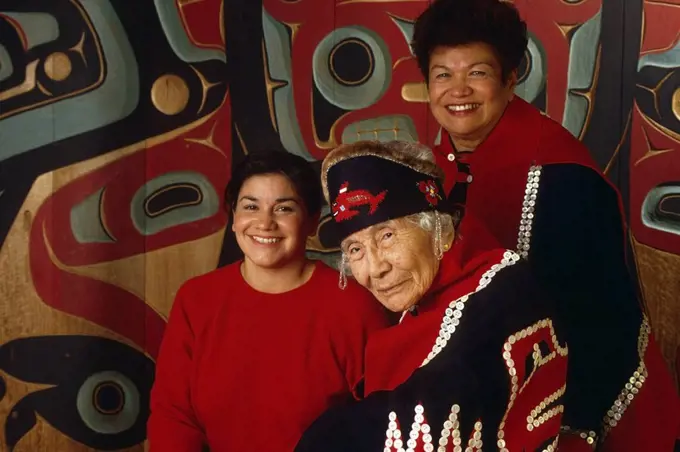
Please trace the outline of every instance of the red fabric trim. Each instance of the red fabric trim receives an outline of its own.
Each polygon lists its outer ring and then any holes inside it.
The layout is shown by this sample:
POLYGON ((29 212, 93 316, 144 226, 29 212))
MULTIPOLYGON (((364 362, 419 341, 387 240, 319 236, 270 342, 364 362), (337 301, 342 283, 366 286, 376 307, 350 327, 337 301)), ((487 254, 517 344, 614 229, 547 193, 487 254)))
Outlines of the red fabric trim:
MULTIPOLYGON (((524 162, 527 166, 563 163, 579 164, 601 172, 586 147, 559 124, 519 97, 515 97, 506 109, 502 118, 487 138, 472 152, 462 153, 456 156, 462 162, 473 164, 481 160, 492 159, 502 166, 524 162), (546 149, 544 144, 551 144, 550 148, 546 149), (550 143, 544 143, 547 137, 550 143)), ((455 162, 448 162, 447 154, 455 151, 447 133, 443 130, 441 144, 436 148, 437 162, 440 166, 455 166, 455 162)))
POLYGON ((680 401, 674 385, 654 337, 650 333, 648 346, 644 358, 648 372, 648 376, 639 392, 618 423, 605 438, 602 446, 598 450, 605 452, 672 451, 677 437, 680 415, 680 401), (668 403, 674 399, 677 403, 668 403))
POLYGON ((407 314, 399 325, 373 333, 370 337, 366 347, 365 391, 366 395, 379 390, 392 390, 407 380, 421 364, 430 351, 438 335, 442 319, 449 302, 475 290, 483 273, 502 260, 505 249, 484 253, 471 260, 463 269, 460 264, 459 257, 451 251, 444 254, 439 271, 429 290, 419 305, 417 318, 407 314))

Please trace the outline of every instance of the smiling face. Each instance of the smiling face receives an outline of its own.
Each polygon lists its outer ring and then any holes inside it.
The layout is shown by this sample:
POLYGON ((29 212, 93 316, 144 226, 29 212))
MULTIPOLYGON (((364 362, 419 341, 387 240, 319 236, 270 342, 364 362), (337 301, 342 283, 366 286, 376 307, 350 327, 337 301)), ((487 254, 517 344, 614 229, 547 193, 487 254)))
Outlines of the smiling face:
POLYGON ((342 250, 346 255, 352 274, 358 282, 372 292, 376 299, 388 309, 394 312, 401 312, 418 303, 430 287, 439 269, 439 260, 436 258, 431 234, 405 218, 400 218, 369 227, 353 234, 343 241, 342 250))
POLYGON ((492 48, 484 43, 474 43, 455 47, 436 47, 430 57, 428 86, 431 112, 438 122, 449 134, 459 150, 471 150, 477 147, 488 135, 500 119, 507 105, 512 98, 516 80, 516 73, 512 72, 504 83, 500 62, 492 48))
POLYGON ((250 177, 242 184, 233 212, 233 229, 238 244, 245 256, 246 261, 256 266, 266 268, 281 268, 291 263, 296 263, 305 258, 306 237, 314 230, 313 219, 309 216, 303 202, 288 178, 280 174, 263 174, 250 177))

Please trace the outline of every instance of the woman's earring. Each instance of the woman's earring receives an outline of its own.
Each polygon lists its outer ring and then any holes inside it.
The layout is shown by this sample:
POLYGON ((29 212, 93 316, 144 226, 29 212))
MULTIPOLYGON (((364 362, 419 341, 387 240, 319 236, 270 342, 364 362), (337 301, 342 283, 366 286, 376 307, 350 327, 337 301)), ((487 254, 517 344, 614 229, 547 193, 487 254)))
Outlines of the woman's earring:
POLYGON ((339 280, 338 287, 342 290, 344 290, 347 286, 346 267, 347 263, 347 259, 345 253, 342 253, 339 268, 339 280))
POLYGON ((435 211, 435 244, 434 242, 435 248, 435 254, 437 259, 440 260, 443 258, 443 251, 444 251, 442 243, 442 229, 440 216, 438 211, 435 211))

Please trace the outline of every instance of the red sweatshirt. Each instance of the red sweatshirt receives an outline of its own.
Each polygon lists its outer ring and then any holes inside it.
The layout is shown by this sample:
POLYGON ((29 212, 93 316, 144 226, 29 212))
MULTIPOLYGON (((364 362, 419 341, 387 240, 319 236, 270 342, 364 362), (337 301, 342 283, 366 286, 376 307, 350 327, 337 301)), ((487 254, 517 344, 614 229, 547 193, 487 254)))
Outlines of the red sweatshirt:
POLYGON ((148 425, 150 452, 200 452, 205 445, 213 452, 266 451, 291 451, 306 428, 329 406, 351 397, 355 386, 363 377, 365 344, 369 333, 387 326, 386 316, 371 294, 350 280, 344 292, 338 288, 338 273, 319 261, 309 281, 300 287, 282 294, 267 294, 256 291, 243 280, 238 262, 185 283, 179 291, 172 309, 157 363, 156 378, 151 397, 151 414, 148 425))

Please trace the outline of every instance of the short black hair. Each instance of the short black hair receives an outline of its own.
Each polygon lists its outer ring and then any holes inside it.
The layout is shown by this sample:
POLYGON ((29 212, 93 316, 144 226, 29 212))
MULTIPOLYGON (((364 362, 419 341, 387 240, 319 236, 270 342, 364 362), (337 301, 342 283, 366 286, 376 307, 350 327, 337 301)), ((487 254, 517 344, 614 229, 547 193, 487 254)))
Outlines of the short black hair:
POLYGON ((505 0, 435 0, 418 18, 415 24, 413 39, 411 46, 425 80, 429 80, 429 65, 432 52, 439 46, 452 47, 475 43, 484 43, 493 48, 500 62, 504 83, 512 71, 517 70, 520 65, 528 44, 526 23, 522 20, 516 7, 505 0))
POLYGON ((309 215, 314 216, 320 213, 322 206, 322 195, 320 178, 312 166, 312 164, 303 158, 288 152, 280 151, 259 151, 248 154, 243 161, 234 167, 231 178, 227 185, 225 193, 225 207, 233 211, 238 200, 239 193, 244 183, 253 176, 268 174, 280 174, 286 177, 292 184, 297 194, 302 200, 309 215))

